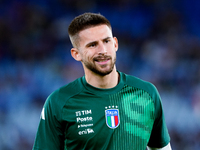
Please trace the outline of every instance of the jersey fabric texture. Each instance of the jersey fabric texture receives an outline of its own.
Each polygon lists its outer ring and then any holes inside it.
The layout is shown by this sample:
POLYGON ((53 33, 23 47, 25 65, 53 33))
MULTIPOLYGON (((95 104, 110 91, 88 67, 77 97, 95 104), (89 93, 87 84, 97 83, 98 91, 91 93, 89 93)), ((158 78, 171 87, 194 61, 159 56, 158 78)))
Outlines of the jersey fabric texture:
POLYGON ((156 88, 150 83, 129 75, 119 72, 120 76, 120 81, 116 87, 109 89, 100 89, 92 86, 87 83, 84 76, 53 92, 47 99, 42 112, 40 121, 34 145, 33 150, 97 150, 145 150, 147 146, 152 147, 160 148, 165 146, 169 143, 170 139, 165 122, 161 101, 156 88))

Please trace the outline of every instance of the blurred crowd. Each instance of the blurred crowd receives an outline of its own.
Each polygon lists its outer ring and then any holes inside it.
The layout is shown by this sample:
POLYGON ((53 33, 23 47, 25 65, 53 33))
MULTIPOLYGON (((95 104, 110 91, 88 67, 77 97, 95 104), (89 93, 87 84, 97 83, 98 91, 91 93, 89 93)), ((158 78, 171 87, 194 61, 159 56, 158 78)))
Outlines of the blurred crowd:
POLYGON ((162 99, 163 107, 167 124, 171 138, 171 143, 173 150, 200 150, 200 27, 200 1, 196 0, 184 0, 180 1, 174 0, 92 0, 0 0, 0 150, 28 150, 32 148, 42 108, 47 96, 56 89, 70 82, 84 74, 81 64, 72 59, 70 52, 72 46, 69 40, 67 30, 70 21, 76 16, 84 12, 93 12, 100 13, 109 19, 113 28, 113 34, 119 39, 119 49, 117 53, 117 68, 119 70, 151 82, 157 87, 162 99))

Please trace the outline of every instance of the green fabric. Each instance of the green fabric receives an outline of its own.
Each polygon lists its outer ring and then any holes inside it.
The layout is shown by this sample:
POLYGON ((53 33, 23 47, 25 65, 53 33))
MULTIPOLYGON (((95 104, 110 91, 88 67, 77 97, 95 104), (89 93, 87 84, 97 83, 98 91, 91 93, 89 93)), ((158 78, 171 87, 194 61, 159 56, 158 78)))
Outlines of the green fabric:
POLYGON ((132 76, 120 72, 120 82, 116 87, 109 89, 101 89, 93 87, 86 82, 85 77, 80 78, 61 88, 51 94, 46 101, 44 107, 44 116, 41 118, 37 134, 34 145, 33 150, 64 150, 94 149, 96 150, 100 149, 104 150, 120 150, 124 149, 129 150, 145 150, 147 146, 156 147, 163 147, 167 145, 170 139, 166 126, 159 94, 154 86, 150 83, 141 80, 132 76), (108 126, 112 126, 111 118, 106 117, 106 110, 119 110, 119 126, 113 129, 108 126))

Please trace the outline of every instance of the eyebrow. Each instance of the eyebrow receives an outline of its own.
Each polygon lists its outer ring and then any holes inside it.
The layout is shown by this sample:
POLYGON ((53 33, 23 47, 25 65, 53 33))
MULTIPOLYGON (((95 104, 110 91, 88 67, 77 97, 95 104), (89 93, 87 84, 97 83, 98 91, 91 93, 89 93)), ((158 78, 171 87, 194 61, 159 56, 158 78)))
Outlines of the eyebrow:
POLYGON ((103 39, 103 41, 106 40, 111 39, 111 37, 107 37, 103 39))
MULTIPOLYGON (((90 46, 91 44, 95 44, 99 42, 96 41, 91 41, 93 42, 89 42, 87 45, 86 43, 86 47, 90 46)), ((110 39, 111 39, 111 37, 107 37, 102 40, 104 41, 110 39)))
POLYGON ((97 41, 91 41, 93 42, 88 42, 90 43, 86 44, 86 47, 88 47, 93 44, 97 44, 97 41))

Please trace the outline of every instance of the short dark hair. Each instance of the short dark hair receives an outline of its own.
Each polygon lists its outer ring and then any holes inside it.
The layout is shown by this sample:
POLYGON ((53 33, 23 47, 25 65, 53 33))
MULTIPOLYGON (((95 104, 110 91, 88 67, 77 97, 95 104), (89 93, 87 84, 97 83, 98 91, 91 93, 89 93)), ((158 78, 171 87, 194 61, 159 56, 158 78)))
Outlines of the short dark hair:
POLYGON ((85 13, 78 16, 73 19, 68 28, 68 33, 73 46, 76 47, 78 43, 77 42, 79 32, 83 30, 91 27, 105 24, 106 25, 111 29, 111 25, 108 19, 107 19, 102 15, 99 13, 93 13, 87 12, 89 13, 85 13))

